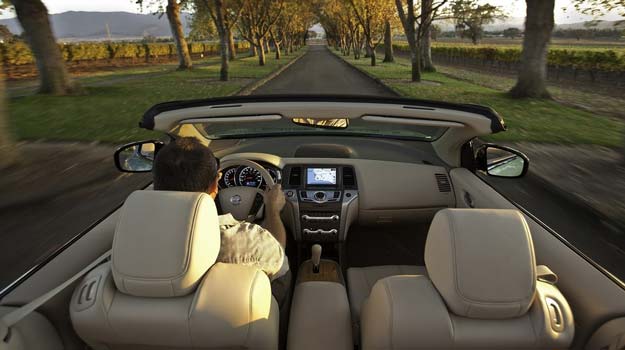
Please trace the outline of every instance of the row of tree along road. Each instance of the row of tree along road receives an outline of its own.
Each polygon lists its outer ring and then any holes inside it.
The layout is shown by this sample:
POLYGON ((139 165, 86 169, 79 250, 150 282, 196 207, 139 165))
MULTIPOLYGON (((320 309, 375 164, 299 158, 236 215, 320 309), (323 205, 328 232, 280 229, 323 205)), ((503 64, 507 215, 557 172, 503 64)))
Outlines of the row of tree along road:
MULTIPOLYGON (((347 55, 352 52, 357 59, 363 50, 366 57, 370 57, 372 65, 376 65, 376 47, 384 42, 385 54, 384 61, 392 61, 392 29, 398 27, 403 29, 407 44, 404 48, 410 53, 412 68, 412 81, 421 81, 421 71, 433 71, 431 34, 435 22, 443 20, 455 22, 456 30, 476 43, 483 34, 485 25, 506 17, 502 8, 476 0, 376 0, 326 0, 320 18, 330 43, 347 55)), ((462 48, 455 52, 453 48, 439 49, 455 56, 461 55, 492 58, 505 58, 510 62, 519 62, 517 83, 509 92, 510 96, 515 97, 550 98, 546 87, 547 69, 549 63, 556 63, 561 66, 582 67, 591 71, 598 70, 621 71, 625 60, 622 55, 615 52, 600 53, 594 52, 549 52, 549 45, 554 27, 554 12, 555 0, 525 0, 527 9, 522 50, 472 49, 462 48)), ((573 7, 580 12, 598 15, 606 11, 619 10, 625 13, 625 5, 624 1, 600 0, 573 0, 573 7)))

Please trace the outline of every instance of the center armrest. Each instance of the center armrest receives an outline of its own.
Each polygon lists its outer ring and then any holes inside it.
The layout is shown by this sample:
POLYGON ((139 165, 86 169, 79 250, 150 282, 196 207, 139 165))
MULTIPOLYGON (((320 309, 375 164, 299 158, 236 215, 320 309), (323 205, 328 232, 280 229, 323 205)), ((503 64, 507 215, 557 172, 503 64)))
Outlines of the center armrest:
POLYGON ((295 288, 290 317, 287 345, 287 349, 318 349, 329 350, 337 349, 353 350, 352 331, 350 309, 347 294, 343 284, 334 282, 316 281, 300 282, 295 288))

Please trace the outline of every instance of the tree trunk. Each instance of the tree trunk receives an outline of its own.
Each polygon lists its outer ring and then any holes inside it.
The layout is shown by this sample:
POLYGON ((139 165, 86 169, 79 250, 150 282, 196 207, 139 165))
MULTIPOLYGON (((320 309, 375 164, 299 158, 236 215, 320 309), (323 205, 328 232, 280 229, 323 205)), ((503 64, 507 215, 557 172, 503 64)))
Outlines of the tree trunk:
POLYGON ((54 37, 50 24, 47 9, 43 3, 39 0, 11 0, 20 23, 24 31, 24 36, 29 45, 34 56, 39 74, 40 84, 39 92, 57 95, 64 95, 73 92, 79 87, 71 81, 66 68, 59 48, 54 37))
POLYGON ((258 42, 257 44, 258 46, 257 51, 259 60, 259 64, 260 66, 264 66, 266 61, 265 58, 265 43, 263 38, 257 38, 258 42))
POLYGON ((5 169, 15 164, 18 158, 18 153, 13 140, 12 133, 10 129, 6 104, 7 104, 5 90, 5 79, 4 74, 0 69, 0 155, 0 170, 5 169))
POLYGON ((394 62, 393 46, 392 33, 390 22, 388 19, 385 23, 384 43, 385 49, 385 56, 383 60, 383 62, 394 62))
POLYGON ((510 92, 511 96, 519 98, 529 97, 536 98, 549 98, 550 96, 546 88, 548 47, 554 25, 554 12, 555 0, 526 0, 527 8, 527 14, 525 26, 525 35, 523 43, 523 50, 521 56, 521 65, 517 82, 510 92))
POLYGON ((431 26, 427 26, 429 27, 424 29, 424 34, 420 44, 421 52, 421 66, 424 72, 435 72, 436 70, 432 60, 431 51, 431 26))
POLYGON ((411 80, 414 82, 421 82, 421 56, 419 51, 419 45, 418 44, 414 44, 410 49, 411 53, 411 80))
POLYGON ((177 50, 179 61, 179 65, 178 69, 182 70, 184 69, 192 69, 192 63, 187 43, 184 34, 180 17, 180 7, 177 0, 168 0, 166 11, 173 37, 177 50))
POLYGON ((250 42, 250 57, 254 57, 257 56, 257 49, 255 43, 250 42))
POLYGON ((276 60, 282 59, 281 58, 281 51, 279 43, 276 41, 274 41, 275 49, 275 56, 276 60))
POLYGON ((220 81, 228 81, 229 77, 229 45, 228 41, 230 32, 227 27, 224 20, 224 13, 223 2, 220 0, 214 0, 215 14, 215 25, 216 25, 220 40, 220 56, 221 60, 220 77, 220 81))
POLYGON ((231 61, 236 60, 236 53, 237 55, 232 29, 228 29, 228 46, 229 60, 231 61))
POLYGON ((377 62, 376 61, 376 52, 375 47, 371 46, 367 46, 369 47, 370 54, 370 58, 371 66, 376 66, 377 62))

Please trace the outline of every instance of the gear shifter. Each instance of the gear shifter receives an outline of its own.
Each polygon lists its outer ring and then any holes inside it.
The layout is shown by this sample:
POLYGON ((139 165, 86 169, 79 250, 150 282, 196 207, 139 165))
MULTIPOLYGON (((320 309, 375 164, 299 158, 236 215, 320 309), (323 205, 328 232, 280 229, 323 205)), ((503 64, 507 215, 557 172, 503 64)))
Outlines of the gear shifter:
POLYGON ((321 257, 322 249, 321 245, 317 244, 316 244, 311 247, 312 258, 311 258, 313 266, 313 273, 319 273, 320 269, 319 270, 320 265, 320 261, 321 257))

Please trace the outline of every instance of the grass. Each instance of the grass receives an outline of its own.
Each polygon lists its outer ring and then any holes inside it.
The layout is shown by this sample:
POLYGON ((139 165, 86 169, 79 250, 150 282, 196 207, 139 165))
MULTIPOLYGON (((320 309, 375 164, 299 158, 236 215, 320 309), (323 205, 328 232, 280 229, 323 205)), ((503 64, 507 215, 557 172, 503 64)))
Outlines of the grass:
POLYGON ((207 59, 203 65, 198 65, 191 71, 176 71, 173 66, 161 67, 136 68, 91 76, 78 79, 85 88, 85 95, 69 96, 61 96, 31 95, 9 99, 9 109, 11 126, 19 140, 97 141, 111 143, 118 143, 148 138, 158 138, 160 134, 139 128, 138 123, 144 112, 154 104, 167 101, 217 97, 235 94, 250 83, 269 74, 290 61, 300 53, 296 53, 276 61, 272 55, 268 55, 266 65, 260 67, 256 57, 242 58, 230 63, 230 81, 222 82, 218 80, 220 67, 218 59, 207 59))
POLYGON ((487 137, 486 140, 513 142, 525 141, 530 142, 576 144, 593 144, 611 147, 621 147, 625 130, 625 124, 617 119, 566 106, 555 101, 532 99, 511 99, 504 92, 467 81, 453 78, 441 73, 425 73, 423 77, 427 82, 419 84, 410 82, 410 67, 407 60, 396 57, 396 63, 384 63, 380 61, 376 67, 371 67, 368 59, 355 60, 351 57, 343 57, 351 64, 377 78, 404 96, 413 98, 485 105, 494 108, 504 119, 508 127, 508 131, 487 137))

